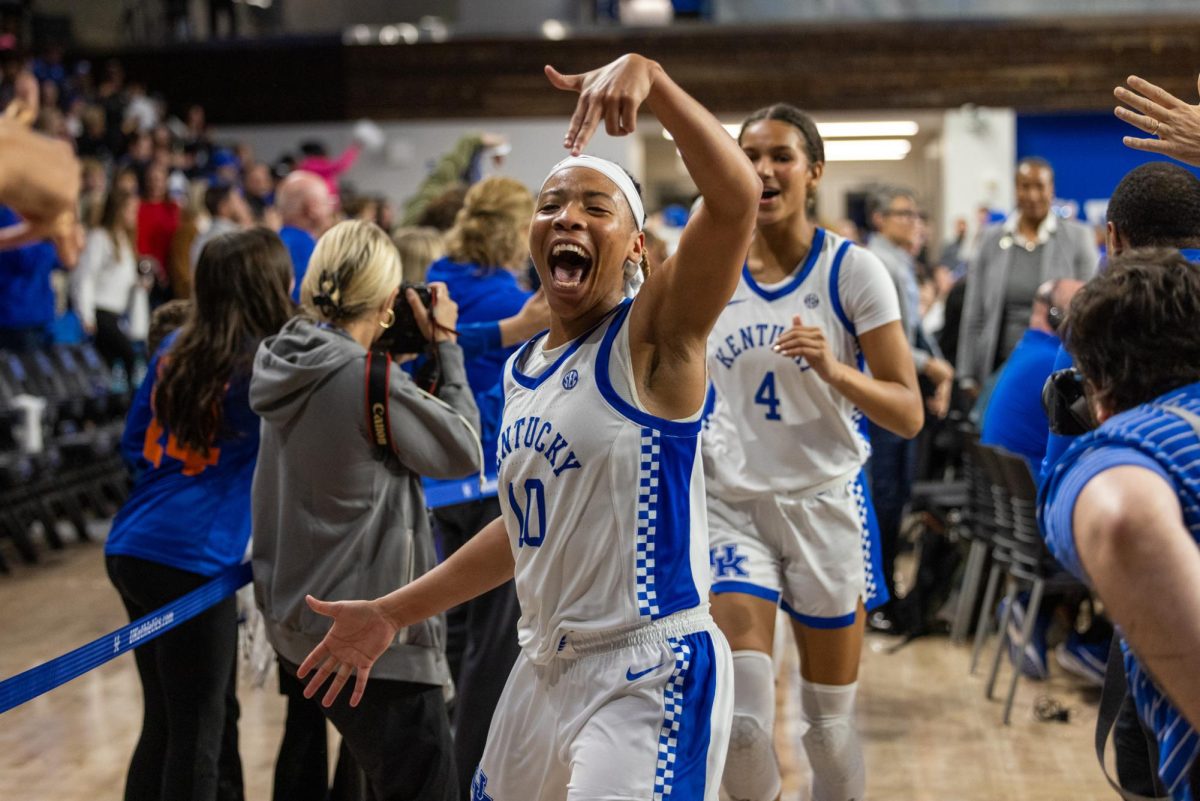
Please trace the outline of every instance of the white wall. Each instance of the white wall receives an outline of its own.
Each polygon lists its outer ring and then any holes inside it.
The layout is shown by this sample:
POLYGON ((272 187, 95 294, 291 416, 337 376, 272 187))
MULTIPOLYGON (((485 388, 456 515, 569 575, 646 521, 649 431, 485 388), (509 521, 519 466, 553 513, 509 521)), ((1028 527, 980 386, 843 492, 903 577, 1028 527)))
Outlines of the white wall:
POLYGON ((1008 210, 1014 206, 1014 178, 1016 155, 1016 115, 1012 109, 969 108, 947 111, 944 116, 941 147, 942 167, 941 191, 943 212, 941 223, 943 240, 951 235, 955 218, 964 217, 974 226, 977 208, 983 204, 992 209, 1008 210))
MULTIPOLYGON (((561 145, 568 119, 553 118, 521 121, 476 119, 441 122, 381 123, 388 140, 382 153, 364 153, 344 178, 353 182, 360 191, 383 193, 395 202, 402 202, 411 195, 440 156, 451 148, 466 133, 487 131, 505 135, 513 148, 498 172, 518 178, 536 192, 550 167, 567 154, 561 145)), ((299 142, 306 140, 320 140, 334 156, 351 143, 353 123, 323 123, 262 126, 228 126, 215 131, 219 142, 245 141, 253 146, 259 159, 273 161, 285 152, 298 153, 299 142)), ((634 137, 617 139, 606 136, 601 128, 587 149, 588 153, 617 161, 636 175, 642 174, 641 148, 634 137)))

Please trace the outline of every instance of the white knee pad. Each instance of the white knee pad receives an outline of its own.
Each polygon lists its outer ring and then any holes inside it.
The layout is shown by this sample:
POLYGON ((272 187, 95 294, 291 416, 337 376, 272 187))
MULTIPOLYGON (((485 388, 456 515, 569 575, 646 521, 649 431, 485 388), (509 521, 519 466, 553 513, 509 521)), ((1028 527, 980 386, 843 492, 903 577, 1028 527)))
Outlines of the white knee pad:
POLYGON ((854 711, 857 683, 841 686, 811 683, 801 679, 801 702, 803 717, 809 728, 802 740, 813 774, 812 801, 862 801, 865 790, 865 767, 861 745, 854 719, 854 711))
POLYGON ((753 650, 733 651, 734 679, 734 714, 729 750, 723 777, 723 787, 733 801, 774 801, 781 792, 781 779, 773 747, 774 705, 774 673, 770 655, 753 650))

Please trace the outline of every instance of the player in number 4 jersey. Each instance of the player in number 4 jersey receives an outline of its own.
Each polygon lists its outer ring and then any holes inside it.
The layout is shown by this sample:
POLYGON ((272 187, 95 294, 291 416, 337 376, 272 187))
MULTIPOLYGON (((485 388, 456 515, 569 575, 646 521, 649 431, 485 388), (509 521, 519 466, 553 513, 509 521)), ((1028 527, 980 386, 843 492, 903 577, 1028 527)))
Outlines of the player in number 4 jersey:
POLYGON ((891 277, 874 255, 813 223, 814 192, 824 169, 823 143, 811 118, 791 106, 775 105, 750 115, 738 140, 763 182, 755 239, 739 285, 709 337, 708 361, 714 402, 704 439, 713 579, 713 615, 733 648, 736 691, 732 743, 724 778, 725 789, 736 801, 774 801, 781 789, 772 743, 774 701, 771 657, 777 606, 789 613, 800 653, 802 714, 809 727, 803 741, 813 772, 813 801, 861 801, 866 773, 852 716, 865 611, 887 599, 878 564, 878 538, 861 469, 870 452, 861 424, 863 416, 903 436, 915 436, 924 421, 917 380, 891 277))
POLYGON ((714 118, 675 84, 656 63, 631 54, 587 74, 566 76, 546 68, 554 86, 581 94, 565 143, 574 155, 552 169, 540 191, 530 231, 530 250, 552 312, 550 331, 515 354, 505 371, 506 404, 498 449, 502 514, 434 571, 375 602, 310 603, 335 624, 301 667, 301 675, 318 668, 306 691, 311 695, 333 674, 324 702, 330 704, 355 670, 359 671, 351 703, 359 703, 372 662, 403 627, 516 577, 522 650, 497 708, 471 797, 477 801, 567 801, 583 801, 622 798, 716 801, 732 717, 732 674, 729 647, 709 615, 707 545, 698 423, 706 392, 705 346, 710 331, 733 291, 751 238, 761 185, 747 159, 714 118), (624 283, 635 277, 644 253, 644 209, 632 180, 616 164, 578 155, 602 120, 610 136, 632 133, 643 101, 672 135, 705 201, 686 227, 675 255, 647 278, 635 300, 625 300, 624 283))

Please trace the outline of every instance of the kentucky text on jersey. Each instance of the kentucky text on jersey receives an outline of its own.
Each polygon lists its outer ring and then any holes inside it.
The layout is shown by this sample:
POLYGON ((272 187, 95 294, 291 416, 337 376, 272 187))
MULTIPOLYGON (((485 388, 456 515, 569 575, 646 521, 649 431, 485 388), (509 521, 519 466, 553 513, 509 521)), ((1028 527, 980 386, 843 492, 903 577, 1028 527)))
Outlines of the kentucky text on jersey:
POLYGON ((501 464, 507 456, 515 450, 532 449, 544 456, 553 469, 556 478, 566 471, 583 467, 566 438, 556 431, 552 423, 538 416, 530 416, 516 419, 502 430, 498 442, 497 465, 501 464))
MULTIPOLYGON (((772 323, 755 323, 738 328, 737 333, 726 336, 723 343, 714 351, 713 355, 726 369, 731 369, 739 356, 746 351, 759 348, 770 348, 787 327, 772 323)), ((797 364, 803 364, 803 357, 797 357, 792 360, 797 364)))

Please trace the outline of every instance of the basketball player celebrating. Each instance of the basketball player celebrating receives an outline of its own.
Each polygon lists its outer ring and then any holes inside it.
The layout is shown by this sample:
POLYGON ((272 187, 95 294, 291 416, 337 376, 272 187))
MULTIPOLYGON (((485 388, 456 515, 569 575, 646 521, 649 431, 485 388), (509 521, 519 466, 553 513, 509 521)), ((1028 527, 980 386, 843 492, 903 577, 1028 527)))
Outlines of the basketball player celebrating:
POLYGON ((723 779, 727 794, 739 801, 772 801, 780 794, 780 777, 772 746, 774 706, 771 657, 777 606, 789 613, 800 655, 802 712, 809 729, 802 739, 813 771, 813 801, 862 800, 866 773, 852 716, 865 610, 887 600, 879 570, 877 533, 861 469, 870 451, 862 430, 862 414, 901 436, 915 436, 924 416, 912 356, 901 325, 897 295, 887 270, 874 255, 814 223, 815 191, 824 171, 824 145, 813 121, 798 109, 780 104, 760 110, 745 120, 738 141, 763 182, 755 238, 739 284, 709 337, 708 364, 715 397, 705 436, 704 456, 711 536, 713 615, 733 650, 736 695, 731 748, 723 779))
POLYGON ((330 632, 299 669, 302 677, 317 669, 306 690, 312 696, 331 674, 334 678, 322 699, 328 705, 357 670, 351 705, 360 702, 374 658, 407 626, 514 578, 522 611, 518 637, 522 648, 496 712, 471 793, 475 801, 529 801, 674 798, 715 801, 728 743, 733 678, 728 646, 708 614, 709 570, 699 429, 706 388, 705 345, 711 328, 733 291, 750 240, 761 186, 749 162, 713 117, 669 78, 657 63, 629 54, 602 68, 577 76, 545 70, 554 87, 580 94, 564 143, 573 155, 553 167, 540 192, 529 234, 529 246, 552 312, 550 331, 515 354, 505 369, 505 407, 497 453, 503 514, 428 575, 378 600, 327 603, 310 599, 312 609, 335 619, 330 632), (673 137, 705 201, 684 232, 676 255, 648 277, 635 301, 624 301, 624 285, 636 275, 644 253, 642 201, 632 180, 614 163, 579 155, 602 120, 609 135, 632 134, 643 101, 673 137))

